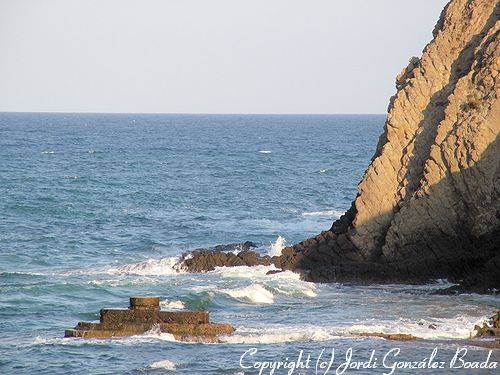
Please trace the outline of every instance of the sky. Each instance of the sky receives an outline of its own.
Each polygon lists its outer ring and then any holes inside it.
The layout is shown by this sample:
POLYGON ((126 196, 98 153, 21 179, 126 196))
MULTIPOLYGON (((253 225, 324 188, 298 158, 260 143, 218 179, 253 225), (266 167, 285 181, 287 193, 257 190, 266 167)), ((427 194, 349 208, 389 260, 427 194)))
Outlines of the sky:
POLYGON ((432 31, 446 0, 247 0, 0 0, 0 111, 163 113, 343 113, 386 113, 389 97, 395 93, 395 77, 407 64, 410 57, 420 55, 423 48, 432 38, 432 31))

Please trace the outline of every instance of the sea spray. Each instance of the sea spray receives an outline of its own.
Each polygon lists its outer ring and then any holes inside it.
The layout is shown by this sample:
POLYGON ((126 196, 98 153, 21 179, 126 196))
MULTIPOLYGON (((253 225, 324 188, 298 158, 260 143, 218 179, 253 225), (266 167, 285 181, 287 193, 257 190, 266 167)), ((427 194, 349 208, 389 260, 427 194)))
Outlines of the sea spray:
POLYGON ((171 300, 163 300, 161 301, 160 302, 160 308, 163 310, 181 310, 186 308, 185 304, 183 301, 177 300, 169 301, 171 300))
POLYGON ((279 235, 274 243, 271 243, 270 246, 268 254, 272 257, 273 256, 280 256, 283 249, 286 245, 286 239, 280 235, 279 235))

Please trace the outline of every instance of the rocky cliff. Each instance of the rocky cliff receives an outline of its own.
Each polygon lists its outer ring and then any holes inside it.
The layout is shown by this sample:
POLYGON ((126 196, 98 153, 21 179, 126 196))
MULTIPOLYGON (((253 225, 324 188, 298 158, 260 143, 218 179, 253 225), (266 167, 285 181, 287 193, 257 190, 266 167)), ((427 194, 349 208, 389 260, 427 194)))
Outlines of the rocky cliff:
MULTIPOLYGON (((358 187, 358 194, 348 212, 332 225, 331 229, 284 250, 282 256, 269 259, 279 267, 301 272, 305 278, 314 281, 425 281, 431 278, 450 278, 479 291, 500 286, 499 140, 500 118, 499 93, 500 41, 500 6, 497 0, 452 0, 444 9, 433 32, 434 39, 425 47, 421 58, 413 57, 396 79, 397 92, 390 101, 386 123, 374 156, 358 187)), ((185 265, 196 263, 196 256, 185 265)))

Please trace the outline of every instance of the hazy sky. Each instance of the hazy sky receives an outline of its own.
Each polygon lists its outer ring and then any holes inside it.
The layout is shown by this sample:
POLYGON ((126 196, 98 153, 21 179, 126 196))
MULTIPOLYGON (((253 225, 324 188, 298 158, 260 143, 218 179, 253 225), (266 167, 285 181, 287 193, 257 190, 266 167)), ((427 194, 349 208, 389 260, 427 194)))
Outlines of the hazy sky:
POLYGON ((394 78, 412 55, 418 55, 432 36, 432 31, 446 0, 197 0, 0 0, 0 111, 151 112, 176 113, 385 113, 389 98, 394 92, 394 78))

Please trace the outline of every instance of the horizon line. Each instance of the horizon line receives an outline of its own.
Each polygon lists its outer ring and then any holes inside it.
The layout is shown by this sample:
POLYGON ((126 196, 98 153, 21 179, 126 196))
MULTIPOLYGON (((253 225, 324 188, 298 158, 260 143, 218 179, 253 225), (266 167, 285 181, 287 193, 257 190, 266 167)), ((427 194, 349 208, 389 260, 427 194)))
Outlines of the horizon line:
POLYGON ((86 111, 82 112, 76 111, 6 111, 0 110, 0 114, 82 114, 113 115, 201 115, 199 116, 208 115, 216 115, 220 116, 224 115, 233 116, 237 115, 246 116, 320 116, 349 115, 368 115, 366 116, 375 115, 387 115, 387 113, 249 113, 236 113, 224 112, 220 113, 212 112, 94 112, 86 111))

